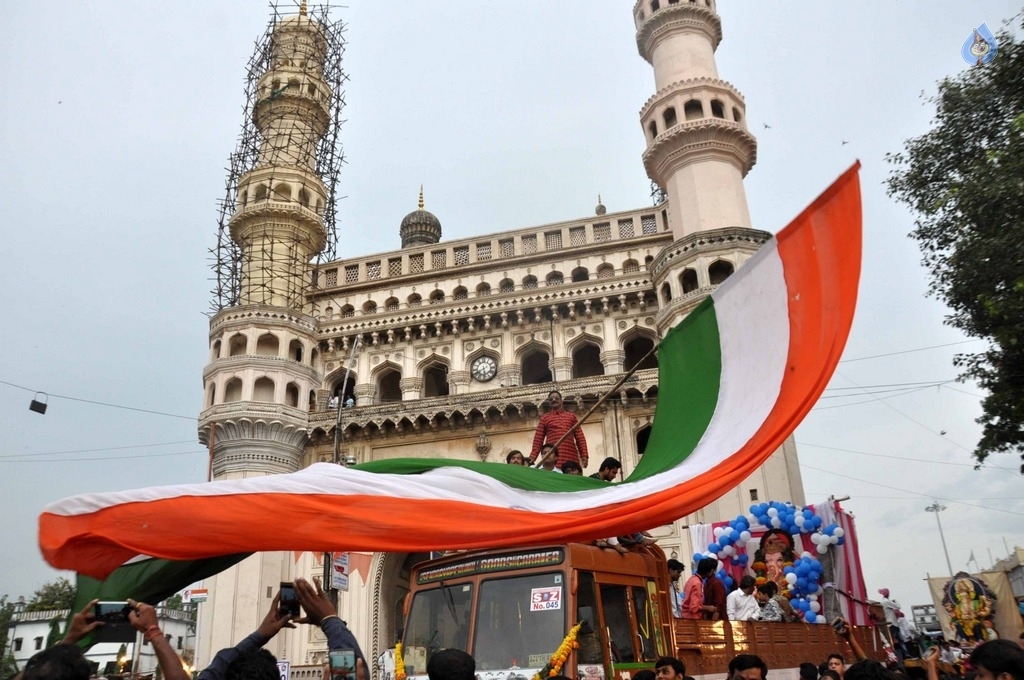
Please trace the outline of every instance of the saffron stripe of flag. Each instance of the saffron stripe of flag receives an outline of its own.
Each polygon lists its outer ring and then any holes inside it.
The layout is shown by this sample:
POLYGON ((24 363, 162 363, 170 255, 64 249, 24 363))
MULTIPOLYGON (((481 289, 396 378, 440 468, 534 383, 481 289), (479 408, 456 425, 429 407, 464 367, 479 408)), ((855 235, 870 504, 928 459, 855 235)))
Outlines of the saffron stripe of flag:
POLYGON ((626 533, 667 523, 709 504, 750 474, 790 435, 824 390, 841 356, 853 319, 860 268, 861 207, 857 163, 662 339, 659 354, 659 396, 653 432, 643 459, 624 483, 614 484, 500 464, 469 461, 406 459, 380 461, 349 468, 320 463, 291 474, 75 496, 47 506, 40 517, 40 545, 47 562, 101 579, 127 561, 142 555, 180 561, 259 551, 290 550, 427 551, 441 549, 519 546, 525 543, 562 542, 626 533))

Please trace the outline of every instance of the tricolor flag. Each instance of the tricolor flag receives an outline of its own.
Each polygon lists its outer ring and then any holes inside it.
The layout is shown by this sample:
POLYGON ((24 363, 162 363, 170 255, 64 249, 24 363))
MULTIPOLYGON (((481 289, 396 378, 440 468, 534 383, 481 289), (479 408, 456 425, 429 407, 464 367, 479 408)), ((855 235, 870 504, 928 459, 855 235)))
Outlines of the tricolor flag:
MULTIPOLYGON (((642 461, 624 483, 611 485, 591 479, 502 464, 451 460, 395 459, 347 468, 320 463, 291 474, 75 496, 49 505, 41 515, 39 541, 44 556, 51 565, 101 579, 133 569, 129 562, 147 557, 184 562, 202 560, 207 569, 255 551, 409 551, 516 546, 618 535, 667 523, 707 505, 748 476, 770 456, 796 428, 824 390, 842 354, 854 315, 861 255, 861 209, 857 163, 662 339, 659 352, 659 395, 654 428, 642 461)), ((177 582, 164 581, 176 590, 197 579, 186 570, 177 582)))

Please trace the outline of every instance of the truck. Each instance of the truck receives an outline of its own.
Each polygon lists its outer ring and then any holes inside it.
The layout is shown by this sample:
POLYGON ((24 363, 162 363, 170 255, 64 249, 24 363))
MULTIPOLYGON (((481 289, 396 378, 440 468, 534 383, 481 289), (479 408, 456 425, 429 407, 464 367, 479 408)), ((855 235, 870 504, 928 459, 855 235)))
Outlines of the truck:
MULTIPOLYGON (((672 617, 670 585, 665 554, 657 545, 644 546, 623 554, 580 542, 514 549, 478 550, 454 553, 418 564, 411 573, 411 586, 404 605, 405 617, 401 654, 408 680, 426 680, 426 663, 433 652, 451 647, 464 650, 475 658, 478 680, 529 680, 542 670, 573 627, 579 623, 576 644, 560 673, 581 680, 628 680, 642 669, 652 669, 657 658, 671 655, 685 662, 687 673, 699 680, 723 676, 732 657, 740 653, 756 654, 768 664, 773 680, 796 678, 800 662, 820 663, 836 650, 849 657, 849 648, 830 625, 795 623, 678 620, 672 617)), ((871 627, 852 627, 852 631, 869 657, 884 659, 881 639, 871 627)))

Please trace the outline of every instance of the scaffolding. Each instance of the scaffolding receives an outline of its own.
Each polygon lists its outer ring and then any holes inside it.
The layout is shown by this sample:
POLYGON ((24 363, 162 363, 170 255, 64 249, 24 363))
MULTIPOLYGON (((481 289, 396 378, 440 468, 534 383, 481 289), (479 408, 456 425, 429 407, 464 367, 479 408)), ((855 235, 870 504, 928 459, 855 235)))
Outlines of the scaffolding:
POLYGON ((276 1, 270 4, 271 18, 246 67, 245 98, 242 127, 234 152, 229 156, 224 197, 218 204, 216 244, 209 250, 212 270, 211 314, 240 304, 255 303, 301 308, 313 280, 316 265, 335 259, 339 169, 345 161, 339 137, 347 76, 342 69, 345 25, 331 17, 331 4, 292 6, 295 11, 281 12, 276 1), (232 222, 248 220, 256 212, 243 237, 232 233, 232 222), (318 181, 308 181, 313 174, 318 181))

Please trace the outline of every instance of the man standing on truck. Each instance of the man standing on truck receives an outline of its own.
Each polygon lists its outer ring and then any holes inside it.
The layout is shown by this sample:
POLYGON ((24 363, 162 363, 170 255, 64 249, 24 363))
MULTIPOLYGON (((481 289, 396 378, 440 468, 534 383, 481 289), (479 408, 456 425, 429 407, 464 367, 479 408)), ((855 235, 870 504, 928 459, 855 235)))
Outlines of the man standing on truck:
POLYGON ((678 588, 678 582, 684 570, 684 565, 676 559, 672 558, 667 561, 667 566, 670 583, 670 592, 672 604, 672 613, 674 618, 683 618, 682 613, 682 598, 678 588))
POLYGON ((755 585, 755 578, 750 575, 745 575, 741 578, 738 589, 727 595, 727 612, 729 620, 740 621, 757 620, 760 616, 760 608, 753 593, 755 585))
POLYGON ((703 581, 714 572, 717 565, 717 559, 706 557, 698 561, 697 572, 690 577, 684 586, 681 618, 685 619, 698 620, 702 618, 702 614, 706 613, 711 614, 717 611, 716 606, 704 604, 704 594, 703 581))
MULTIPOLYGON (((577 416, 563 409, 562 395, 556 390, 548 394, 549 411, 540 417, 536 430, 529 460, 533 466, 545 443, 552 445, 577 424, 577 416)), ((564 438, 558 448, 555 468, 559 470, 566 461, 572 460, 579 463, 584 470, 588 464, 588 451, 585 439, 581 428, 577 427, 570 436, 564 438)))

